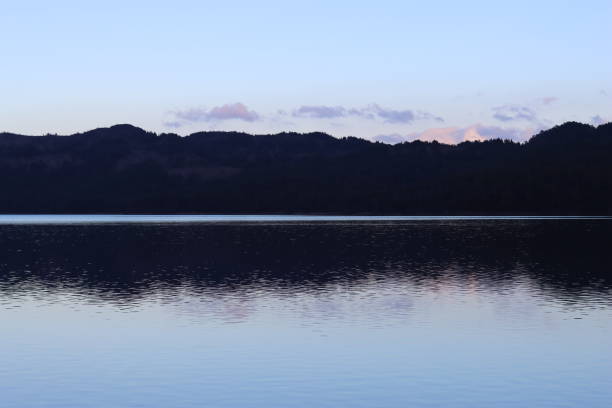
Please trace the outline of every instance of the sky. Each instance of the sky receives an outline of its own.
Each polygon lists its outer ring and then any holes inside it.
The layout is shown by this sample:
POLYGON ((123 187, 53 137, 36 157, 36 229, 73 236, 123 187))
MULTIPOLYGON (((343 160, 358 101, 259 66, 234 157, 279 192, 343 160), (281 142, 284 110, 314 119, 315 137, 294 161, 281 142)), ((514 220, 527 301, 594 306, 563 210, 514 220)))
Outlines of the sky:
POLYGON ((353 136, 393 143, 416 138, 450 143, 499 137, 523 141, 538 131, 570 120, 594 124, 612 121, 612 0, 562 1, 341 1, 151 1, 0 1, 0 131, 37 135, 49 133, 67 134, 125 122, 156 132, 173 132, 183 135, 202 130, 232 130, 260 133, 324 131, 338 137, 353 136))

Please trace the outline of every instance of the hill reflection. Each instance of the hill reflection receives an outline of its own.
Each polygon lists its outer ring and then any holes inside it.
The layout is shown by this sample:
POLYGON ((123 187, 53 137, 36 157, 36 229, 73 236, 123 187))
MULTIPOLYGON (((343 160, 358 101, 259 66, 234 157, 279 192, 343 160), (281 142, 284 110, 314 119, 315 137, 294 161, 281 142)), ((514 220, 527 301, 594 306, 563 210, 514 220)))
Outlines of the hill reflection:
MULTIPOLYGON (((78 296, 91 301, 115 302, 129 306, 150 298, 157 298, 169 302, 178 301, 182 292, 209 299, 230 296, 239 300, 234 312, 240 314, 248 300, 259 294, 288 297, 306 293, 324 298, 326 293, 339 290, 348 293, 366 293, 368 288, 377 286, 410 287, 412 291, 442 291, 448 287, 477 291, 500 292, 510 290, 517 285, 527 285, 529 290, 578 307, 610 302, 612 283, 612 254, 609 248, 612 226, 608 221, 565 220, 543 221, 471 221, 376 223, 358 222, 336 223, 269 223, 158 225, 0 225, 0 297, 10 297, 60 295, 78 296)), ((409 307, 409 300, 389 299, 389 306, 397 303, 396 309, 409 307)))

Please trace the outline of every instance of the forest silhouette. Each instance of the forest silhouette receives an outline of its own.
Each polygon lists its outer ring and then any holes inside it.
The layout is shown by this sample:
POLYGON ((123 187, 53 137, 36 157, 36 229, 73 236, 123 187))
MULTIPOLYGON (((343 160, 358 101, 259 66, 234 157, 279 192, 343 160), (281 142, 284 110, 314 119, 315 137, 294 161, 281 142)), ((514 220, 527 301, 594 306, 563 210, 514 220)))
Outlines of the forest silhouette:
POLYGON ((171 133, 155 134, 130 125, 117 125, 68 136, 26 136, 0 132, 0 213, 254 213, 424 214, 612 214, 612 122, 595 127, 573 121, 539 133, 523 144, 502 139, 453 145, 416 141, 392 145, 351 137, 337 139, 324 133, 255 135, 237 132, 199 132, 183 137, 171 133))

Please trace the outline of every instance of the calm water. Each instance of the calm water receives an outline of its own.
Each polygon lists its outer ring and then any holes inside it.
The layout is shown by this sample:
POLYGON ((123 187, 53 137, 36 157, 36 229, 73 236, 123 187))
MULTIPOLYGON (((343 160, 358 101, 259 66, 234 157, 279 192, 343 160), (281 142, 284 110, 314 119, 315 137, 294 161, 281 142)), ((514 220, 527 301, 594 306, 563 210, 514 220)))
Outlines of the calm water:
POLYGON ((0 406, 8 407, 445 407, 612 407, 612 220, 608 219, 385 217, 302 217, 84 216, 0 216, 0 406))

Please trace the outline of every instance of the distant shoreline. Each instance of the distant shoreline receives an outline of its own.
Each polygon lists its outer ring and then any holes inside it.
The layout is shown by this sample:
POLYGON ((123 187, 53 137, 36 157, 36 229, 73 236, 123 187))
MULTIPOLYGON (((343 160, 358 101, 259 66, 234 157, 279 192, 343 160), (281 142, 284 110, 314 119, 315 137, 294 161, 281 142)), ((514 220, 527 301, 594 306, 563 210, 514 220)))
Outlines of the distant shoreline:
POLYGON ((250 214, 214 215, 210 214, 192 215, 126 214, 39 214, 35 215, 11 214, 0 214, 0 225, 35 225, 64 224, 182 224, 254 222, 252 223, 299 222, 404 222, 433 221, 512 221, 547 220, 612 220, 612 216, 500 216, 382 216, 298 215, 262 215, 250 214))

